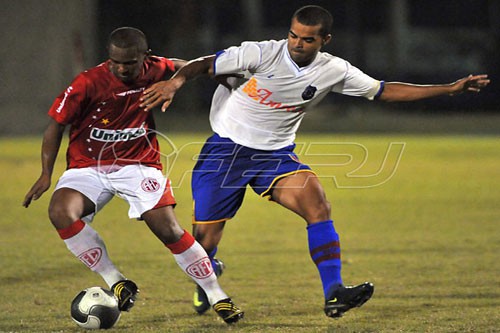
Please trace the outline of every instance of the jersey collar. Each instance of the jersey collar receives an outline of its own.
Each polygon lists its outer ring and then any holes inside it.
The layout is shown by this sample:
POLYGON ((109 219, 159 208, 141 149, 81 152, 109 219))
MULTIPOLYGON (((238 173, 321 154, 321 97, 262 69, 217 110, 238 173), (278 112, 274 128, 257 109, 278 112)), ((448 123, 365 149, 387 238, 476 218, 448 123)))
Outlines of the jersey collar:
POLYGON ((292 59, 287 47, 288 43, 289 42, 285 40, 284 46, 283 49, 283 56, 285 60, 285 61, 291 70, 292 70, 296 77, 299 77, 304 75, 310 71, 314 66, 316 62, 318 59, 319 51, 318 53, 313 61, 308 65, 304 67, 299 67, 292 59))

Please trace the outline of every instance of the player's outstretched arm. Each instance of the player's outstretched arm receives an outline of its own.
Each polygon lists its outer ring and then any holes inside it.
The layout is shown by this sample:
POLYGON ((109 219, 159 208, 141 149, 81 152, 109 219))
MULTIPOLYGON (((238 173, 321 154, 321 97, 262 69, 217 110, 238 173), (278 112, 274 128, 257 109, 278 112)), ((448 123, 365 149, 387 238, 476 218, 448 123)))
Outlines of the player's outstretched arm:
POLYGON ((182 59, 174 58, 169 58, 174 64, 175 71, 177 71, 181 68, 187 64, 187 61, 182 59))
POLYGON ((213 75, 213 64, 215 57, 214 55, 203 57, 189 61, 186 65, 179 69, 169 80, 157 82, 144 91, 141 101, 140 107, 144 107, 144 110, 147 111, 163 103, 161 109, 163 113, 171 103, 176 92, 183 86, 186 81, 193 79, 201 75, 206 74, 213 75))
POLYGON ((49 189, 51 184, 51 178, 54 166, 60 146, 65 127, 65 125, 60 124, 51 118, 50 122, 44 133, 41 156, 42 164, 42 172, 38 180, 34 184, 26 195, 22 204, 26 208, 29 206, 32 200, 36 200, 41 197, 43 193, 49 189))
POLYGON ((449 84, 433 85, 420 85, 397 82, 387 82, 382 93, 379 98, 380 100, 389 102, 412 101, 443 95, 456 95, 465 92, 478 92, 483 88, 487 86, 490 82, 487 75, 482 74, 480 75, 470 75, 466 77, 449 84))

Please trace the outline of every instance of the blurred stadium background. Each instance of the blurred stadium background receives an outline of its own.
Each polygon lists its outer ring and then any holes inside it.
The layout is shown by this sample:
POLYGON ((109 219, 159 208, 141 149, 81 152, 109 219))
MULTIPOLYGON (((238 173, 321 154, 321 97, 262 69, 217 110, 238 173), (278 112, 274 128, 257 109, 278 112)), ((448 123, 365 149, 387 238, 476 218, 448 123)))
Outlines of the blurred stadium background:
MULTIPOLYGON (((280 39, 286 36, 291 15, 299 7, 306 4, 319 4, 330 10, 334 17, 334 39, 325 50, 348 60, 372 76, 389 81, 406 81, 418 83, 436 83, 452 81, 472 73, 489 73, 493 83, 479 95, 463 95, 452 99, 444 97, 417 103, 380 104, 333 94, 305 119, 302 130, 332 131, 385 132, 398 131, 428 133, 439 132, 500 134, 499 100, 500 0, 341 0, 315 1, 287 0, 185 0, 181 1, 161 0, 20 0, 1 2, 1 67, 0 111, 3 117, 0 127, 0 136, 27 135, 41 135, 47 121, 46 113, 55 96, 63 90, 77 73, 106 59, 105 41, 112 30, 120 26, 134 26, 146 32, 154 54, 187 59, 211 53, 246 40, 280 39)), ((158 117, 160 130, 193 130, 208 131, 208 107, 215 84, 208 79, 198 79, 179 93, 168 115, 158 117)))

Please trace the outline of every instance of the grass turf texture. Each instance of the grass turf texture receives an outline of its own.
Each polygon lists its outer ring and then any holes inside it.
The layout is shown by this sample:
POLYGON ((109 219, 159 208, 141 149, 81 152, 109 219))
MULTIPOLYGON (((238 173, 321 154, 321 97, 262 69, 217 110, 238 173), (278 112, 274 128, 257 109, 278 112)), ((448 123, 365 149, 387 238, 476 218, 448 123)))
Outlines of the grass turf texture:
MULTIPOLYGON (((376 286, 374 297, 361 308, 349 312, 340 320, 329 319, 323 313, 323 297, 317 271, 309 257, 304 222, 293 214, 249 191, 242 208, 234 220, 228 222, 218 254, 228 268, 220 280, 223 287, 246 312, 245 320, 229 328, 211 311, 200 317, 191 309, 193 285, 177 266, 173 258, 142 222, 127 219, 127 205, 116 197, 98 216, 93 225, 106 241, 111 257, 126 276, 136 281, 141 290, 140 298, 131 313, 125 313, 113 331, 120 332, 463 332, 498 332, 500 297, 500 224, 500 141, 498 136, 371 136, 337 135, 325 136, 301 135, 296 141, 314 147, 301 159, 315 165, 332 205, 336 228, 341 237, 344 282, 350 284, 371 280, 376 286), (390 142, 404 142, 404 151, 393 175, 389 166, 397 163, 398 154, 391 153, 383 164, 390 142), (337 143, 324 145, 326 156, 317 156, 319 142, 337 143), (368 151, 367 161, 352 176, 345 176, 361 163, 368 151), (343 156, 336 156, 333 148, 338 148, 343 156)), ((106 286, 99 276, 89 271, 68 252, 48 221, 47 208, 51 190, 28 209, 21 207, 22 198, 40 173, 40 138, 0 139, 0 177, 3 190, 0 194, 1 219, 0 224, 0 332, 81 332, 69 316, 70 301, 80 290, 95 285, 106 286)), ((181 224, 190 231, 191 207, 189 172, 205 135, 197 134, 176 134, 169 137, 180 151, 176 160, 173 154, 168 160, 178 205, 176 211, 181 224)), ((61 152, 54 175, 53 184, 65 168, 61 152)))

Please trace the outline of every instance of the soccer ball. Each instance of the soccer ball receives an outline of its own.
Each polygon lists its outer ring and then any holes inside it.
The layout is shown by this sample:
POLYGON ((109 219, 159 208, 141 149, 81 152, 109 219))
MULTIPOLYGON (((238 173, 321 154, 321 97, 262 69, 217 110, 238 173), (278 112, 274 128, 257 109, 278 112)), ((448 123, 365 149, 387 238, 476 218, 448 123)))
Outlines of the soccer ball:
POLYGON ((90 287, 80 292, 73 300, 71 304, 71 317, 78 325, 86 329, 108 329, 117 323, 120 317, 121 313, 118 307, 118 302, 112 291, 104 289, 100 287, 90 287))

